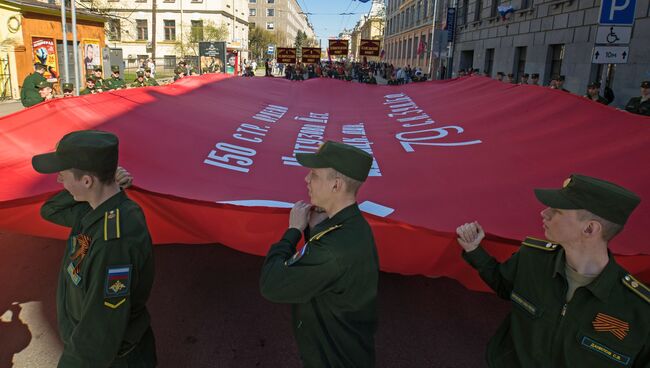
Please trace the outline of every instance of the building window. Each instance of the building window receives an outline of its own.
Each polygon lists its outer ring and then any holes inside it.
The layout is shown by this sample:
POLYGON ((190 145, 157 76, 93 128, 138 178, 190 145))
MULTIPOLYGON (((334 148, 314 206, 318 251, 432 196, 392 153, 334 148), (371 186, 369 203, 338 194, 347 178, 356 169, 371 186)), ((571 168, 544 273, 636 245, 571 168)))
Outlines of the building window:
POLYGON ((255 8, 251 8, 250 10, 249 8, 249 16, 253 16, 252 17, 256 16, 256 10, 255 8))
POLYGON ((120 19, 110 19, 108 23, 108 39, 112 41, 120 41, 121 39, 121 28, 120 19))
MULTIPOLYGON (((477 0, 476 3, 476 5, 474 17, 474 21, 478 21, 481 19, 481 15, 483 6, 483 4, 482 0, 477 0)), ((495 1, 497 0, 492 0, 495 1)))
POLYGON ((175 20, 164 20, 164 40, 167 41, 175 41, 176 39, 176 29, 175 20))
POLYGON ((136 21, 136 39, 139 40, 148 40, 148 21, 145 19, 139 19, 137 20, 136 21))
POLYGON ((564 44, 558 44, 554 45, 549 45, 549 56, 550 62, 549 75, 547 75, 547 81, 555 77, 561 75, 561 71, 562 63, 564 55, 564 44))
POLYGON ((176 66, 177 65, 176 60, 176 56, 174 55, 164 55, 164 69, 174 69, 176 66))
POLYGON ((273 17, 274 15, 274 9, 272 8, 267 8, 266 15, 269 17, 273 17))
POLYGON ((266 25, 266 29, 270 30, 274 30, 274 22, 267 22, 266 25))
POLYGON ((254 4, 258 3, 257 2, 257 0, 249 0, 249 3, 254 4))
POLYGON ((497 12, 499 4, 499 0, 492 0, 490 12, 490 17, 493 17, 497 16, 497 12))
POLYGON ((417 35, 414 39, 414 44, 413 42, 414 47, 413 48, 413 52, 412 57, 415 58, 420 55, 418 55, 419 43, 419 39, 417 35))
POLYGON ((492 76, 492 73, 494 61, 495 50, 496 49, 492 48, 490 49, 486 49, 485 58, 484 71, 487 76, 492 76))
MULTIPOLYGON (((468 0, 461 0, 461 5, 459 9, 458 10, 459 14, 457 16, 457 20, 458 24, 466 24, 467 22, 468 4, 468 0)), ((492 0, 495 1, 497 0, 492 0)))
POLYGON ((428 0, 424 0, 423 5, 423 16, 425 19, 428 15, 428 0))
POLYGON ((204 41, 204 35, 203 20, 191 20, 191 36, 193 41, 195 42, 199 42, 204 41))
POLYGON ((273 0, 267 0, 267 4, 273 4, 276 2, 273 0))
MULTIPOLYGON (((145 3, 148 1, 146 0, 135 0, 136 3, 145 3)), ((89 0, 91 1, 93 0, 89 0)))
POLYGON ((521 76, 524 74, 526 61, 527 47, 517 47, 515 50, 515 68, 516 66, 515 75, 516 81, 519 81, 521 76))

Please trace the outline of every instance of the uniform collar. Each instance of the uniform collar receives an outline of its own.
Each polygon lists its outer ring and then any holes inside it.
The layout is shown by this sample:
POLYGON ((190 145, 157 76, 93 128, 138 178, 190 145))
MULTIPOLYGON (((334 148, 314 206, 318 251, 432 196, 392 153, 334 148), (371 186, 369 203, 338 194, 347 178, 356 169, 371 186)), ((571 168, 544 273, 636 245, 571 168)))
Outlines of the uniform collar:
POLYGON ((96 208, 85 215, 82 219, 81 223, 83 228, 86 229, 93 224, 99 220, 104 217, 105 213, 106 212, 116 208, 123 202, 128 199, 124 191, 120 190, 119 192, 102 203, 96 208))
MULTIPOLYGON (((616 262, 612 254, 608 251, 608 263, 602 271, 590 284, 584 287, 592 292, 595 296, 604 301, 609 297, 611 291, 618 281, 619 277, 620 266, 616 262)), ((564 278, 567 278, 565 270, 566 260, 564 249, 560 249, 557 255, 553 275, 554 277, 559 274, 564 278)))
POLYGON ((353 216, 360 215, 361 213, 358 207, 357 203, 354 203, 344 208, 338 212, 332 217, 325 220, 316 226, 313 233, 317 233, 317 230, 341 224, 353 216))

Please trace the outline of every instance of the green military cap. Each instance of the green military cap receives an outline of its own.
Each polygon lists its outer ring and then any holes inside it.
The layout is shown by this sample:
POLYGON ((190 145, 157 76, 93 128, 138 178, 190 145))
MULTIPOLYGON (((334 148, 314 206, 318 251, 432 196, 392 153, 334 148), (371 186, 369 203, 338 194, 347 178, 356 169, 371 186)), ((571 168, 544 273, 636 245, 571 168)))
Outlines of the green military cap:
POLYGON ((641 84, 641 88, 650 88, 650 81, 643 81, 641 84))
POLYGON ((51 83, 44 80, 42 81, 41 81, 37 84, 37 88, 39 89, 48 88, 46 87, 52 88, 52 84, 51 83))
POLYGON ((111 67, 111 71, 114 72, 119 72, 120 70, 119 66, 117 65, 112 65, 111 67))
POLYGON ((74 88, 72 83, 63 83, 62 86, 62 90, 65 91, 72 91, 73 89, 74 88))
POLYGON ((136 72, 136 76, 139 77, 144 77, 144 71, 140 70, 139 70, 137 71, 136 72))
POLYGON ((149 67, 145 67, 144 70, 146 72, 151 72, 151 68, 149 67))
POLYGON ((372 156, 366 152, 350 145, 332 141, 326 141, 315 154, 297 153, 296 156, 298 162, 303 166, 311 168, 332 168, 341 173, 353 179, 364 182, 368 176, 373 160, 372 156))
POLYGON ((177 74, 183 73, 187 70, 185 68, 178 66, 174 69, 174 72, 177 74))
POLYGON ((612 222, 620 225, 624 225, 630 215, 640 202, 640 198, 634 193, 622 187, 607 181, 587 176, 577 174, 573 174, 570 178, 566 180, 562 189, 535 189, 535 194, 539 201, 548 206, 553 208, 564 209, 583 209, 612 222))
POLYGON ((91 81, 95 82, 95 77, 91 75, 87 75, 86 77, 86 81, 91 81))
POLYGON ((589 83, 587 87, 588 88, 599 88, 601 87, 601 83, 597 81, 596 81, 589 83))
POLYGON ((46 174, 53 173, 73 168, 95 172, 103 172, 117 169, 118 153, 118 138, 114 134, 102 131, 88 130, 70 132, 62 138, 57 145, 56 151, 33 156, 32 161, 32 166, 37 172, 46 174))
POLYGON ((95 65, 93 69, 95 71, 102 71, 102 67, 99 65, 95 65))

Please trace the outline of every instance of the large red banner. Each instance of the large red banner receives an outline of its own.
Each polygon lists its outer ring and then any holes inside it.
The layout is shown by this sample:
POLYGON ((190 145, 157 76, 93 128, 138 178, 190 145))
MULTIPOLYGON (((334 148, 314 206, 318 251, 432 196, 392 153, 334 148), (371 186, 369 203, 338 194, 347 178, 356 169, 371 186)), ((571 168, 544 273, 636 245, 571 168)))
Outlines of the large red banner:
POLYGON ((221 243, 245 252, 263 255, 288 225, 288 207, 297 200, 308 200, 304 178, 308 171, 297 164, 294 153, 315 152, 325 139, 350 143, 371 153, 375 161, 357 200, 373 226, 383 271, 453 277, 473 289, 486 289, 474 271, 462 261, 454 233, 456 225, 478 219, 489 234, 487 248, 502 260, 514 251, 519 241, 527 235, 542 237, 541 206, 533 196, 533 187, 559 187, 572 172, 595 176, 629 187, 644 199, 623 232, 610 246, 623 266, 644 279, 650 280, 650 250, 644 239, 645 229, 650 228, 650 171, 646 167, 650 157, 650 118, 633 115, 560 91, 534 86, 505 84, 479 77, 396 86, 376 86, 325 79, 314 79, 299 83, 274 78, 239 78, 215 74, 182 79, 170 86, 124 90, 47 102, 0 119, 0 230, 63 238, 68 230, 41 221, 38 210, 43 200, 61 188, 53 175, 39 175, 30 167, 33 154, 51 151, 65 133, 80 129, 99 129, 114 132, 120 137, 120 163, 134 174, 137 187, 128 194, 143 206, 155 243, 221 243))

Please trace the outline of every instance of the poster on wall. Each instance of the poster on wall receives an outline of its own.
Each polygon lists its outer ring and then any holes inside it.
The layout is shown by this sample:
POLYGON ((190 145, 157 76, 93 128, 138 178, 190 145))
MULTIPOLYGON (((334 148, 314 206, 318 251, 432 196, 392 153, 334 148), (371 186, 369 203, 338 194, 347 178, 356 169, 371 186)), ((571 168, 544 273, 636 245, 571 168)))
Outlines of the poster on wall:
POLYGON ((227 53, 226 62, 227 60, 226 67, 226 73, 231 74, 235 74, 237 68, 238 60, 238 54, 236 50, 228 50, 227 53))
POLYGON ((48 79, 59 78, 56 50, 55 44, 53 38, 37 37, 32 37, 32 41, 33 59, 34 63, 38 62, 44 64, 47 68, 44 77, 48 79))
POLYGON ((83 39, 82 41, 83 49, 82 47, 83 57, 83 63, 86 73, 93 70, 95 66, 101 66, 102 62, 100 43, 99 40, 89 39, 83 39))
POLYGON ((201 71, 203 73, 225 73, 226 55, 226 42, 199 42, 199 51, 201 71))

